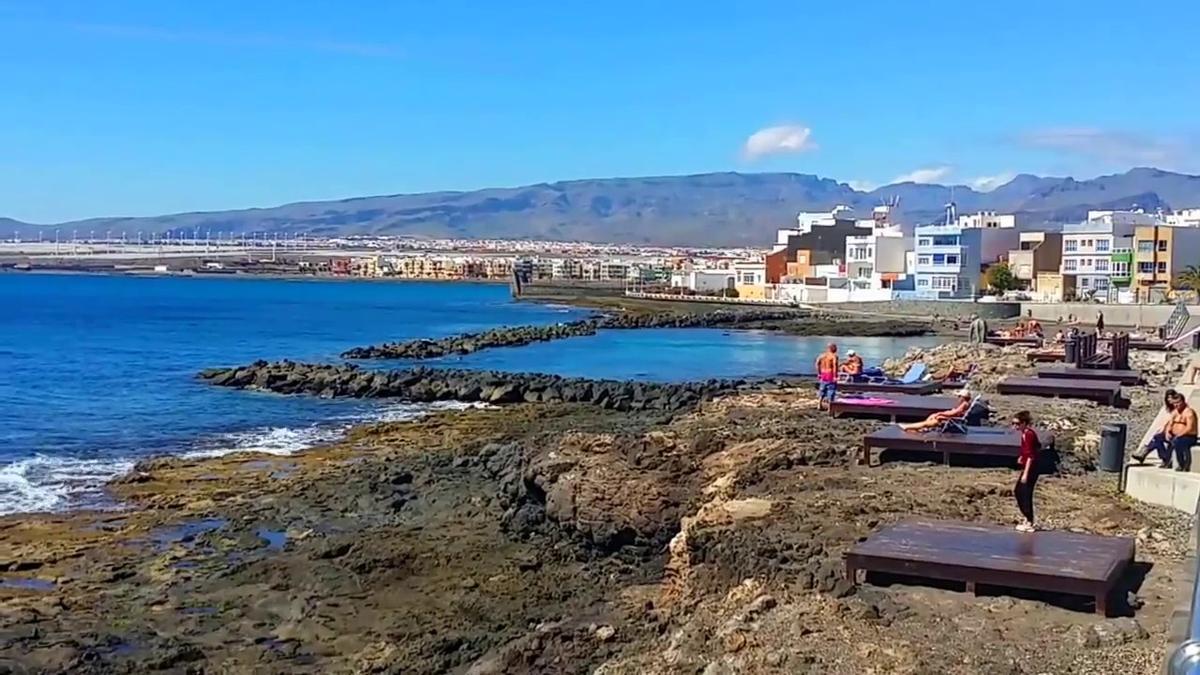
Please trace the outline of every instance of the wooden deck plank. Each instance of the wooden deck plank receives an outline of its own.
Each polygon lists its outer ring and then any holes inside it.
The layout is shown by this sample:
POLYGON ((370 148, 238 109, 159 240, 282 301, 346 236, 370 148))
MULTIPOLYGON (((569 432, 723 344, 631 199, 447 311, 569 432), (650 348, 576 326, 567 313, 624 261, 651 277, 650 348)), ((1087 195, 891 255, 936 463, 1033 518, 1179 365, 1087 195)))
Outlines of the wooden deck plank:
POLYGON ((840 396, 831 404, 831 415, 836 416, 847 415, 880 418, 896 422, 920 420, 935 412, 952 409, 957 403, 956 398, 945 396, 920 396, 905 394, 864 392, 860 395, 840 396))
POLYGON ((1116 382, 1125 385, 1137 385, 1142 384, 1143 380, 1141 372, 1136 370, 1116 370, 1101 368, 1080 368, 1069 365, 1050 365, 1038 367, 1036 375, 1039 379, 1094 380, 1116 382))
POLYGON ((894 382, 882 383, 858 382, 840 382, 836 385, 839 391, 850 392, 876 392, 899 393, 918 395, 936 394, 942 390, 942 382, 930 380, 907 384, 902 384, 894 382))
POLYGON ((997 390, 1002 394, 1022 394, 1066 398, 1082 398, 1114 405, 1120 396, 1121 384, 1117 382, 1090 380, 1058 380, 1052 379, 1009 377, 997 383, 997 390))
POLYGON ((1097 610, 1102 613, 1107 610, 1107 597, 1135 556, 1135 544, 1133 539, 1057 531, 1021 533, 1009 528, 975 523, 914 519, 883 528, 845 554, 848 575, 855 575, 858 570, 896 573, 919 577, 961 581, 971 587, 982 584, 1087 595, 1095 598, 1097 610))
MULTIPOLYGON (((870 453, 872 449, 915 451, 941 453, 948 464, 951 454, 968 454, 1017 458, 1020 448, 1020 436, 1014 429, 1001 427, 968 427, 967 433, 930 431, 922 432, 911 432, 903 430, 896 426, 887 426, 868 434, 864 438, 860 464, 870 465, 870 453)), ((1038 432, 1043 448, 1053 447, 1054 437, 1049 432, 1038 432)))

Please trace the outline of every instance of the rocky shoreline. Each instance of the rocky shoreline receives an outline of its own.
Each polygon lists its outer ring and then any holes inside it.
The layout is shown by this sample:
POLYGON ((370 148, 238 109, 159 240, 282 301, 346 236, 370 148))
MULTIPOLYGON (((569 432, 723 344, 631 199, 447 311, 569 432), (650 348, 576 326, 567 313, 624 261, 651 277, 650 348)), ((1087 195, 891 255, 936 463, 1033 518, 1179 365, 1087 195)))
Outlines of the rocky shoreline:
MULTIPOLYGON (((0 517, 0 673, 150 673, 380 674, 405 673, 665 675, 755 673, 1156 673, 1189 539, 1187 517, 1123 499, 1112 477, 1087 470, 1095 428, 1115 414, 1143 429, 1161 404, 1156 385, 1131 390, 1132 407, 1120 412, 1087 402, 1000 396, 994 403, 1003 416, 1025 408, 1063 440, 1073 468, 1039 480, 1036 508, 1048 527, 1135 537, 1144 571, 1122 594, 1127 617, 1105 620, 1053 594, 967 594, 960 589, 905 583, 851 585, 842 578, 842 552, 880 527, 913 516, 999 523, 1013 523, 1012 466, 897 455, 868 468, 854 464, 858 443, 880 422, 832 418, 816 409, 813 388, 781 380, 641 385, 535 375, 416 369, 380 372, 355 366, 261 362, 201 374, 212 385, 316 396, 394 395, 422 401, 498 397, 493 406, 357 427, 341 441, 292 456, 257 454, 147 460, 109 488, 124 510, 0 517)), ((1030 369, 1016 350, 952 345, 908 354, 889 368, 918 357, 932 365, 977 361, 986 392, 991 378, 1030 369)))
POLYGON ((690 409, 716 396, 739 391, 777 389, 800 380, 775 378, 726 380, 716 379, 686 383, 662 383, 574 378, 547 374, 424 368, 384 371, 363 369, 353 364, 312 364, 283 361, 275 362, 259 361, 245 366, 204 370, 199 378, 215 386, 266 391, 282 394, 306 394, 326 398, 393 398, 420 403, 450 400, 467 403, 507 404, 520 403, 581 403, 619 411, 649 410, 671 412, 690 409))
POLYGON ((622 330, 656 328, 721 328, 771 330, 797 335, 850 335, 862 337, 909 337, 929 334, 929 324, 835 319, 800 310, 739 309, 694 313, 661 312, 608 314, 554 325, 509 327, 436 339, 422 339, 352 348, 341 355, 347 359, 430 359, 453 355, 464 355, 491 348, 522 346, 539 342, 592 335, 601 330, 622 330))

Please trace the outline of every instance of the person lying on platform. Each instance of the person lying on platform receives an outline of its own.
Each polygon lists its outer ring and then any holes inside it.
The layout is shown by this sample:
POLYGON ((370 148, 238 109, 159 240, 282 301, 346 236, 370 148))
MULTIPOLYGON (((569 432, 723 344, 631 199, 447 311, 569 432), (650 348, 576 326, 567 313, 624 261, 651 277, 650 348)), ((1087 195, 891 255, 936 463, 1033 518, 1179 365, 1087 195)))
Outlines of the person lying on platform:
POLYGON ((1032 415, 1027 411, 1020 411, 1013 417, 1012 424, 1020 435, 1018 463, 1020 470, 1014 490, 1014 496, 1023 521, 1016 526, 1017 530, 1023 532, 1033 532, 1038 529, 1034 518, 1033 495, 1039 472, 1038 454, 1041 448, 1037 432, 1032 428, 1032 415))
POLYGON ((1163 468, 1172 468, 1174 455, 1174 467, 1176 471, 1186 472, 1191 470, 1192 448, 1197 443, 1197 430, 1198 424, 1196 411, 1187 405, 1186 397, 1173 389, 1169 389, 1164 395, 1164 403, 1168 412, 1168 418, 1162 429, 1152 437, 1148 445, 1132 457, 1140 463, 1146 459, 1151 451, 1157 452, 1163 468))
POLYGON ((849 380, 853 381, 862 377, 864 373, 864 363, 862 357, 857 354, 853 349, 847 351, 847 359, 841 366, 840 370, 849 380))
POLYGON ((925 431, 936 428, 948 421, 965 417, 971 408, 972 396, 970 390, 964 389, 957 393, 957 403, 952 409, 936 412, 930 415, 924 420, 920 422, 901 424, 897 426, 906 431, 925 431))

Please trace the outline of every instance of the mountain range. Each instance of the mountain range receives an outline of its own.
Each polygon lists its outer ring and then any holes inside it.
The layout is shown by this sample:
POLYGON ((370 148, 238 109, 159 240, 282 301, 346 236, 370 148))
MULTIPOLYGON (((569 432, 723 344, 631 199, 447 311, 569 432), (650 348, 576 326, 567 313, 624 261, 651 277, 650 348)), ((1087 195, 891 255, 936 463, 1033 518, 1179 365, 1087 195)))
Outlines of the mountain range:
POLYGON ((851 205, 865 219, 874 206, 898 198, 898 221, 908 225, 941 221, 944 205, 953 198, 961 214, 984 210, 1018 214, 1026 221, 1053 223, 1080 221, 1090 209, 1164 209, 1200 206, 1200 177, 1149 168, 1135 168, 1126 172, 1084 180, 1023 174, 990 191, 982 192, 967 187, 905 182, 863 192, 829 178, 793 173, 716 173, 682 176, 574 180, 509 188, 364 197, 329 201, 293 203, 274 207, 142 217, 101 218, 39 226, 0 217, 0 232, 20 228, 55 228, 82 231, 143 232, 282 233, 326 236, 370 234, 435 238, 493 238, 705 246, 766 246, 774 240, 774 230, 792 225, 798 211, 826 211, 839 204, 851 205))

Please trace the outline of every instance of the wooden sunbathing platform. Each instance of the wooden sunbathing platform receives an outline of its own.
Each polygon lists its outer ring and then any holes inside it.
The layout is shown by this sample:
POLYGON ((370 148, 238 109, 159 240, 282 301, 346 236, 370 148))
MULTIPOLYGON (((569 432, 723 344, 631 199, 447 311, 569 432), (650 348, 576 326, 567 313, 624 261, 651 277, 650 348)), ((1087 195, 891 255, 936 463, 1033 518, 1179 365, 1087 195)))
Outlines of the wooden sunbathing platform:
POLYGON ((956 398, 945 396, 923 396, 876 392, 864 392, 860 395, 838 396, 831 406, 830 412, 835 418, 843 415, 880 418, 894 422, 923 420, 932 413, 953 409, 958 402, 956 398))
POLYGON ((889 382, 875 383, 855 381, 837 383, 837 390, 847 392, 885 392, 923 395, 939 393, 942 389, 942 382, 935 380, 928 380, 907 384, 896 382, 889 382))
MULTIPOLYGON (((1020 436, 1015 429, 998 427, 968 427, 966 433, 933 431, 919 432, 904 431, 897 426, 887 426, 865 436, 859 464, 870 465, 871 449, 916 451, 942 453, 944 464, 949 465, 951 454, 966 454, 1017 458, 1019 454, 1020 436)), ((1038 432, 1042 448, 1052 448, 1053 436, 1047 432, 1038 432)))
POLYGON ((987 336, 984 341, 990 344, 1002 346, 1013 345, 1018 345, 1037 346, 1041 344, 1043 340, 1042 338, 1028 336, 1024 337, 994 336, 987 336))
POLYGON ((1061 349, 1035 349, 1027 352, 1026 357, 1032 363, 1046 363, 1061 362, 1065 360, 1065 351, 1061 349))
POLYGON ((1120 397, 1122 383, 1116 382, 1078 379, 1072 380, 1037 378, 1020 378, 1010 377, 998 382, 997 389, 1001 394, 1019 394, 1063 398, 1079 398, 1091 400, 1115 406, 1120 397))
POLYGON ((965 582, 967 592, 975 592, 980 585, 1026 589, 1094 597, 1096 613, 1107 614, 1109 597, 1135 555, 1134 539, 1055 531, 1020 533, 1012 528, 952 521, 909 520, 881 529, 845 554, 846 576, 856 584, 858 570, 896 574, 921 578, 965 582))
POLYGON ((1069 365, 1050 365, 1037 368, 1037 377, 1043 379, 1082 380, 1090 380, 1116 382, 1125 385, 1139 385, 1143 383, 1142 372, 1135 370, 1130 370, 1095 368, 1080 368, 1069 365))

